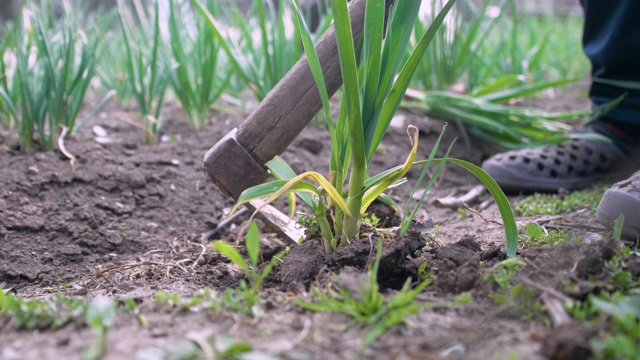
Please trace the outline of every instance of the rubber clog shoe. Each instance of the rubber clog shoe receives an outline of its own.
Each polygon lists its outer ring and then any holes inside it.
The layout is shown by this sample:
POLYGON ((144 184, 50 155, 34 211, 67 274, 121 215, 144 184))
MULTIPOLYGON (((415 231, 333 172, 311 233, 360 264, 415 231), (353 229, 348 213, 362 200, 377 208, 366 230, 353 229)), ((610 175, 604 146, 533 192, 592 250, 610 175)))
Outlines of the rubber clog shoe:
POLYGON ((640 170, 630 177, 615 184, 605 192, 597 210, 596 219, 604 226, 609 229, 613 229, 615 220, 622 214, 624 218, 622 233, 623 237, 633 240, 637 240, 640 235, 640 170))
POLYGON ((613 143, 604 141, 581 139, 571 139, 562 143, 543 147, 510 151, 495 155, 484 162, 482 167, 498 184, 506 192, 556 192, 560 189, 573 190, 581 189, 600 181, 611 182, 623 179, 639 168, 637 160, 632 160, 613 143))

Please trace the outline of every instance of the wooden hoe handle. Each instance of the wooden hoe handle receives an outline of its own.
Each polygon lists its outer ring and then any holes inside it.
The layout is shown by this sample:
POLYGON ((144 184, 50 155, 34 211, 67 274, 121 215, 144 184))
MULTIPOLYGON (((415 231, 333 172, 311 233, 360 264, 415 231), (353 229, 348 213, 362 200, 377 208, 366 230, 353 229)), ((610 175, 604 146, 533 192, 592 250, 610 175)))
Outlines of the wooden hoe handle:
MULTIPOLYGON (((258 107, 238 128, 233 130, 208 151, 204 158, 204 167, 210 179, 225 193, 237 199, 243 190, 261 183, 269 177, 263 165, 275 156, 281 154, 295 139, 322 107, 321 99, 306 58, 302 57, 268 94, 258 107)), ((316 47, 329 96, 333 95, 342 84, 342 80, 334 26, 332 25, 316 43, 316 47)), ((366 0, 352 0, 349 8, 354 42, 358 42, 364 24, 366 0)))

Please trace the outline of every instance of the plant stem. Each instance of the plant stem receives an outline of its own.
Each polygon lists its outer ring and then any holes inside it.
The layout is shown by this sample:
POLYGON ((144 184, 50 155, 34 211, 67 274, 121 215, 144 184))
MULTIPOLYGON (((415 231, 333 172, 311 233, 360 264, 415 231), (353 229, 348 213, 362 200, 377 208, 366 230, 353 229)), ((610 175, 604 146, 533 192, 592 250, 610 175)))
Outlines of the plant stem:
POLYGON ((331 254, 333 252, 333 248, 331 244, 334 237, 331 227, 326 217, 326 208, 322 200, 320 199, 316 208, 315 215, 316 220, 320 228, 322 235, 323 248, 327 254, 331 254))
MULTIPOLYGON (((335 224, 334 223, 335 234, 342 234, 344 216, 343 212, 339 207, 335 206, 334 208, 335 224)), ((344 181, 341 168, 339 171, 333 171, 333 184, 336 189, 344 189, 344 181)))
POLYGON ((364 183, 367 177, 367 170, 366 161, 359 164, 354 161, 351 173, 348 196, 347 201, 347 205, 352 215, 352 216, 345 215, 343 219, 343 231, 341 241, 341 245, 346 245, 351 239, 355 239, 358 237, 360 218, 361 220, 361 211, 364 183))
POLYGON ((343 245, 347 244, 350 239, 356 238, 358 234, 364 182, 367 177, 367 165, 362 117, 358 71, 350 20, 346 0, 333 0, 332 5, 341 69, 344 85, 346 107, 349 138, 351 146, 352 169, 350 179, 347 204, 352 216, 345 215, 341 243, 343 245))

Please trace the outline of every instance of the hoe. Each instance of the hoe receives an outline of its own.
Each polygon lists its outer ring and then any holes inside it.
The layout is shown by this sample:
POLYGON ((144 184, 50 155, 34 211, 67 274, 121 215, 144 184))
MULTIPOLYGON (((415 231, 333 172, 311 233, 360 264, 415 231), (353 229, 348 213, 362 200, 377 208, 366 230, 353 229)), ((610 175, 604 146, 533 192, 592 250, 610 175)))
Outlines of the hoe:
MULTIPOLYGON (((207 175, 218 187, 221 191, 237 200, 244 189, 263 183, 270 176, 263 165, 275 156, 281 154, 295 139, 322 107, 322 103, 306 58, 302 57, 291 69, 241 125, 230 132, 215 144, 204 156, 204 165, 207 175)), ((319 57, 329 96, 333 95, 342 84, 342 80, 335 33, 332 25, 317 42, 315 46, 319 57)), ((262 207, 261 212, 262 219, 271 224, 290 240, 297 241, 303 234, 302 230, 295 227, 286 215, 270 205, 262 207)), ((357 44, 364 25, 366 0, 353 0, 349 7, 353 36, 357 44)), ((255 209, 263 205, 258 201, 252 201, 249 207, 255 209)), ((386 4, 387 12, 394 0, 387 0, 386 4)))

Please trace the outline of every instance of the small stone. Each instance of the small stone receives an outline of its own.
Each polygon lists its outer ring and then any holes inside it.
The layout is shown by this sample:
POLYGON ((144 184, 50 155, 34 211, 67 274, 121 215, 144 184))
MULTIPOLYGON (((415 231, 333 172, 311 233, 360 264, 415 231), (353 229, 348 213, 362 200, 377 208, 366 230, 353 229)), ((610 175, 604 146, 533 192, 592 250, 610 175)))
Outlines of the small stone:
POLYGON ((301 282, 295 281, 291 282, 290 282, 287 288, 287 292, 295 294, 303 294, 306 290, 305 286, 301 282))
POLYGON ((67 346, 70 342, 70 337, 66 335, 63 335, 62 337, 57 340, 56 341, 56 345, 59 346, 67 346))
MULTIPOLYGON (((424 189, 419 189, 415 191, 412 196, 412 199, 417 200, 421 200, 425 191, 424 189)), ((428 195, 428 192, 427 193, 428 195)))
POLYGON ((98 137, 107 137, 108 135, 108 133, 104 127, 97 125, 96 125, 92 127, 92 133, 98 137))
POLYGON ((603 240, 603 235, 598 233, 590 232, 585 232, 583 236, 582 237, 582 242, 588 244, 598 242, 603 240))
POLYGON ((466 351, 466 348, 464 344, 459 342, 455 342, 447 347, 441 351, 439 355, 444 358, 451 359, 459 359, 463 357, 466 351))
POLYGON ((29 175, 37 175, 39 172, 39 170, 37 166, 33 165, 31 166, 29 166, 27 170, 29 175))
POLYGON ((73 295, 78 296, 83 296, 87 294, 88 292, 86 288, 78 285, 73 285, 74 290, 72 292, 73 295))
POLYGON ((97 143, 102 144, 109 144, 114 142, 113 139, 106 137, 96 137, 95 140, 97 143))

